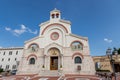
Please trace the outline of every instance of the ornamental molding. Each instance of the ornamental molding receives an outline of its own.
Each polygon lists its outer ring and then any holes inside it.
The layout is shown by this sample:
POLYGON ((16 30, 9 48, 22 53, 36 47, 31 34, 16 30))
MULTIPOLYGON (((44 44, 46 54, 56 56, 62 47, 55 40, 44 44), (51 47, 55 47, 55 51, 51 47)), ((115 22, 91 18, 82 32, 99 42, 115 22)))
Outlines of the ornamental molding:
POLYGON ((38 25, 40 26, 40 27, 46 24, 50 23, 50 21, 45 21, 47 22, 44 22, 38 25))
POLYGON ((62 24, 58 23, 53 23, 48 25, 42 30, 41 35, 43 35, 48 28, 51 27, 55 26, 55 25, 60 27, 64 29, 67 34, 69 32, 66 27, 62 24))
POLYGON ((60 19, 59 21, 63 23, 66 23, 71 25, 71 22, 67 20, 60 19))
POLYGON ((71 33, 68 35, 81 39, 88 41, 88 37, 85 37, 79 36, 71 33))
MULTIPOLYGON (((71 22, 67 20, 60 19, 59 22, 66 23, 66 24, 70 24, 71 26, 71 22)), ((47 21, 40 24, 39 23, 40 28, 42 26, 50 23, 50 20, 47 21)))
POLYGON ((42 38, 38 36, 36 37, 35 37, 31 39, 24 42, 25 43, 27 43, 35 40, 40 38, 42 38))
POLYGON ((61 55, 63 52, 63 47, 60 45, 56 43, 52 43, 48 45, 44 48, 44 55, 50 55, 48 53, 49 49, 53 48, 57 48, 60 52, 61 55))
POLYGON ((7 48, 0 48, 0 50, 23 50, 25 48, 23 47, 11 47, 7 48))

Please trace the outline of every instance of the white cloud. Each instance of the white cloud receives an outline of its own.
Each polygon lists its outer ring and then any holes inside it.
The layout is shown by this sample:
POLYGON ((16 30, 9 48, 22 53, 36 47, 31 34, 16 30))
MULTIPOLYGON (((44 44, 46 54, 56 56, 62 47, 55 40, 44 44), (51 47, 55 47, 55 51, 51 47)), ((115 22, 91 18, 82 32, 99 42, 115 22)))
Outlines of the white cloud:
POLYGON ((104 41, 108 43, 111 43, 113 41, 107 38, 104 38, 104 41))
POLYGON ((1 49, 3 47, 1 46, 0 46, 1 49))
POLYGON ((27 32, 27 30, 25 26, 23 25, 21 25, 21 29, 17 29, 13 30, 13 33, 17 35, 20 35, 26 32, 27 32))
POLYGON ((20 27, 21 25, 21 29, 26 29, 25 25, 21 24, 20 27))
POLYGON ((7 31, 11 31, 11 28, 7 27, 5 27, 6 32, 7 31))
POLYGON ((5 27, 5 30, 10 32, 14 34, 16 36, 18 36, 26 32, 32 33, 33 34, 37 34, 37 30, 33 31, 29 28, 22 24, 20 26, 21 28, 20 29, 16 29, 12 30, 11 28, 7 27, 5 27))
POLYGON ((37 30, 33 31, 32 30, 28 28, 28 31, 33 34, 37 34, 37 30))

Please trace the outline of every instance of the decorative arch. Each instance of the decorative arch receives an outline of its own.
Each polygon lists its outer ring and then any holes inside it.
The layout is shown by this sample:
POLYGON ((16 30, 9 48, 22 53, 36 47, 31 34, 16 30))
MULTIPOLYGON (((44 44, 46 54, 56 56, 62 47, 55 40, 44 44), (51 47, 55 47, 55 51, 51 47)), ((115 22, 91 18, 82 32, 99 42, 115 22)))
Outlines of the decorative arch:
POLYGON ((50 49, 55 47, 56 48, 59 50, 60 54, 63 54, 62 50, 63 51, 62 49, 64 48, 62 46, 56 43, 52 43, 48 45, 43 49, 45 49, 44 52, 45 50, 44 55, 49 56, 48 52, 50 49))
POLYGON ((32 43, 27 47, 29 48, 33 45, 35 44, 35 46, 36 44, 39 49, 39 45, 36 43, 32 43))
POLYGON ((77 52, 78 53, 74 53, 72 56, 72 60, 76 55, 82 57, 80 58, 84 59, 84 57, 81 53, 77 52))
POLYGON ((66 33, 68 33, 68 32, 67 28, 63 25, 58 23, 54 23, 49 25, 44 29, 43 30, 41 34, 42 36, 44 34, 45 30, 49 27, 53 26, 54 25, 58 25, 65 29, 66 33))
POLYGON ((72 46, 72 43, 76 42, 80 42, 84 47, 84 44, 79 40, 75 40, 71 42, 70 46, 72 46))
POLYGON ((73 41, 70 45, 71 49, 74 50, 83 50, 83 46, 84 46, 82 42, 78 40, 73 41))
POLYGON ((37 59, 37 56, 34 54, 32 54, 28 56, 27 59, 27 60, 31 57, 35 57, 33 58, 37 59))
POLYGON ((54 47, 51 48, 47 51, 50 52, 51 57, 52 56, 56 56, 60 55, 60 50, 58 48, 54 47))

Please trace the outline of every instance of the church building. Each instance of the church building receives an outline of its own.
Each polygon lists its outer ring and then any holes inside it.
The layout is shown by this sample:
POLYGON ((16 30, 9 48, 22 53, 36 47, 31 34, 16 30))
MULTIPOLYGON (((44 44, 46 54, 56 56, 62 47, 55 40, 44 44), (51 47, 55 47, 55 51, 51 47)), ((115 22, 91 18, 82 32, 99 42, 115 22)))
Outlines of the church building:
POLYGON ((19 65, 17 74, 19 75, 28 74, 38 74, 44 76, 58 76, 60 72, 61 73, 65 75, 69 74, 74 75, 94 75, 95 73, 95 68, 93 60, 90 54, 89 43, 88 44, 88 39, 89 38, 76 35, 71 32, 71 23, 70 21, 61 19, 61 13, 59 10, 55 9, 50 12, 50 20, 47 21, 40 24, 40 32, 38 36, 27 41, 25 41, 24 49, 23 51, 23 55, 19 65))

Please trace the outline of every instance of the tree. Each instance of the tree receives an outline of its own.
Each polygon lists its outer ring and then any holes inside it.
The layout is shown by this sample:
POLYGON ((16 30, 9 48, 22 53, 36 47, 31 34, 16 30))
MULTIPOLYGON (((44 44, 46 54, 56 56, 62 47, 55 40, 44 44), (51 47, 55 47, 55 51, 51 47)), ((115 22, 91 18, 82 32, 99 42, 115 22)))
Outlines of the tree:
POLYGON ((0 73, 4 71, 2 70, 4 69, 0 68, 0 73))
POLYGON ((114 47, 112 53, 114 55, 115 55, 115 51, 117 51, 120 56, 120 48, 118 48, 118 49, 114 47))
POLYGON ((118 50, 118 54, 120 55, 120 47, 118 50))

